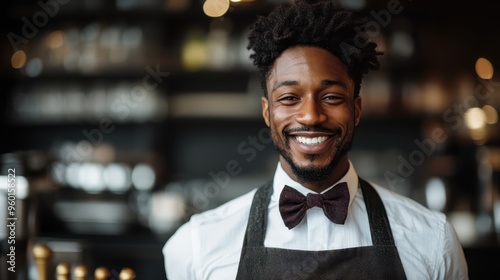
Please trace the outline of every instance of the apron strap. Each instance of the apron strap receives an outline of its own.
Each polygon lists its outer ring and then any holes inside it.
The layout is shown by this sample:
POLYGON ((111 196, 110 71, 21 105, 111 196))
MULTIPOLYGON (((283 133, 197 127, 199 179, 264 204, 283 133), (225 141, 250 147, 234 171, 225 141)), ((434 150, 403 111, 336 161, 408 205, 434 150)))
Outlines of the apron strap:
POLYGON ((372 241, 374 245, 395 245, 389 221, 386 213, 385 208, 379 196, 374 188, 367 182, 359 177, 359 180, 363 195, 366 206, 371 231, 372 241))
POLYGON ((267 216, 268 208, 273 190, 273 182, 269 181, 260 187, 255 193, 249 215, 246 231, 243 244, 243 250, 247 247, 255 247, 264 246, 264 239, 266 235, 267 221, 267 216))

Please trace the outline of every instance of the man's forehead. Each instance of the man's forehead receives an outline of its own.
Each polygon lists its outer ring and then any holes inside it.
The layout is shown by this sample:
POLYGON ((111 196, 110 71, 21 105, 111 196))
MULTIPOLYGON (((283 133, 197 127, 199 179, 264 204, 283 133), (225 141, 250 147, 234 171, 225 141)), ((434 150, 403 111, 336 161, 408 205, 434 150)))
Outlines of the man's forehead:
POLYGON ((322 48, 316 47, 294 47, 286 50, 277 58, 271 70, 267 81, 272 90, 281 85, 300 85, 301 82, 314 80, 318 83, 325 85, 336 83, 347 87, 352 82, 347 71, 347 67, 334 55, 322 48))

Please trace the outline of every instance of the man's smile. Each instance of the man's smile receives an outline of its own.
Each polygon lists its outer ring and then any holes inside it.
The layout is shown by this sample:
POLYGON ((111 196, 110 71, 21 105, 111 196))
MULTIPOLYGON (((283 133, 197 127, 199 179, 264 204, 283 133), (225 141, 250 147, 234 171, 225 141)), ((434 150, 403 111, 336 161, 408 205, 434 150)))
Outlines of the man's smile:
POLYGON ((330 154, 328 151, 331 146, 331 143, 334 138, 332 135, 289 135, 289 138, 293 144, 291 144, 292 149, 299 153, 306 154, 314 154, 318 155, 325 154, 330 154))
POLYGON ((304 154, 314 155, 328 154, 332 154, 328 151, 332 145, 332 141, 335 139, 335 135, 340 135, 341 133, 340 129, 330 129, 319 127, 314 128, 306 127, 301 127, 303 128, 287 129, 285 131, 285 137, 289 140, 288 142, 291 148, 297 152, 304 154))
POLYGON ((301 136, 297 136, 295 137, 297 141, 303 144, 314 146, 315 146, 324 142, 328 137, 327 136, 309 137, 301 136))

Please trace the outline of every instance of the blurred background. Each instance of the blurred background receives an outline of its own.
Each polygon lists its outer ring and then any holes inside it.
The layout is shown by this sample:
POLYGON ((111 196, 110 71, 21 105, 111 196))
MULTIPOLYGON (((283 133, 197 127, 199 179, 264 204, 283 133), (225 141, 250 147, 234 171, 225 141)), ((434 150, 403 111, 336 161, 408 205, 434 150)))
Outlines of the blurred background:
MULTIPOLYGON (((87 0, 7 1, 2 9, 0 122, 1 126, 0 220, 9 221, 8 201, 15 198, 16 273, 7 272, 12 231, 5 227, 0 228, 1 256, 0 279, 36 279, 37 269, 31 251, 35 244, 44 243, 52 249, 51 270, 58 262, 85 263, 91 271, 99 266, 108 266, 114 278, 124 266, 133 267, 139 279, 165 279, 161 247, 172 233, 194 213, 210 209, 252 189, 272 178, 278 159, 260 112, 261 91, 257 71, 250 62, 246 36, 252 22, 284 0, 119 0, 109 1, 87 0), (7 183, 14 168, 16 181, 15 196, 7 183)), ((500 76, 493 70, 500 65, 500 48, 498 12, 490 1, 337 0, 339 4, 368 19, 368 31, 364 35, 377 42, 384 53, 381 70, 369 74, 362 86, 363 115, 356 133, 351 158, 361 176, 447 214, 455 227, 464 247, 472 279, 497 278, 500 272, 494 256, 499 256, 500 210, 500 126, 497 119, 500 106, 500 76)))

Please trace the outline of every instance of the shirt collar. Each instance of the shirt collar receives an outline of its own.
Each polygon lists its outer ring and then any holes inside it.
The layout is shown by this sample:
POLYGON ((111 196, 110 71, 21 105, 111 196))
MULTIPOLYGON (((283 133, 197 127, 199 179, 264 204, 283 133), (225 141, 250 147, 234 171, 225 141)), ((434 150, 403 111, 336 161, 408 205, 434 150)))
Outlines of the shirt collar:
MULTIPOLYGON (((271 199, 276 201, 277 204, 279 200, 279 196, 285 185, 287 185, 295 189, 304 195, 306 195, 309 193, 317 193, 303 186, 299 183, 293 180, 283 169, 279 161, 274 177, 273 182, 273 194, 271 199)), ((345 182, 347 183, 350 197, 349 204, 351 204, 358 189, 358 176, 353 166, 351 161, 349 159, 349 167, 347 173, 338 181, 333 185, 324 190, 322 193, 326 192, 340 183, 345 182)))

